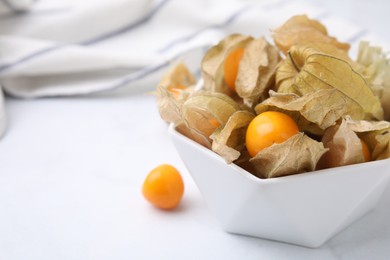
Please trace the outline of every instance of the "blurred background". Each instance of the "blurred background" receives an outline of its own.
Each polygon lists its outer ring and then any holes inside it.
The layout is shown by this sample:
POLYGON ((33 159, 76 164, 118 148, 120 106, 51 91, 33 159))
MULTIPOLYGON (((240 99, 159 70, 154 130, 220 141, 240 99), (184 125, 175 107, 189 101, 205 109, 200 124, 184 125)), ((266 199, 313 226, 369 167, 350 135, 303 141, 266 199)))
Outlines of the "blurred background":
POLYGON ((180 60, 186 63, 195 74, 199 76, 199 63, 207 48, 229 33, 237 32, 259 36, 268 33, 293 15, 305 13, 325 24, 331 35, 352 44, 351 54, 355 55, 359 40, 366 39, 389 50, 390 20, 389 16, 390 1, 336 0, 321 1, 289 0, 197 0, 0 0, 0 131, 3 135, 0 141, 0 259, 187 259, 388 259, 390 244, 389 208, 390 190, 386 190, 383 198, 375 211, 369 214, 316 250, 260 239, 232 235, 224 233, 210 212, 168 137, 167 126, 159 117, 154 96, 150 93, 165 70, 174 62, 180 60), (146 174, 160 163, 172 163, 182 172, 186 187, 182 207, 170 213, 155 210, 143 200, 140 189, 146 174))
POLYGON ((352 1, 354 0, 338 1, 326 1, 314 0, 312 1, 305 1, 308 2, 313 3, 320 7, 330 11, 335 15, 339 17, 342 17, 348 20, 362 28, 364 28, 371 32, 381 35, 387 39, 390 34, 390 28, 386 26, 386 22, 388 18, 388 11, 390 7, 390 2, 383 0, 374 0, 370 1, 360 0, 352 1))

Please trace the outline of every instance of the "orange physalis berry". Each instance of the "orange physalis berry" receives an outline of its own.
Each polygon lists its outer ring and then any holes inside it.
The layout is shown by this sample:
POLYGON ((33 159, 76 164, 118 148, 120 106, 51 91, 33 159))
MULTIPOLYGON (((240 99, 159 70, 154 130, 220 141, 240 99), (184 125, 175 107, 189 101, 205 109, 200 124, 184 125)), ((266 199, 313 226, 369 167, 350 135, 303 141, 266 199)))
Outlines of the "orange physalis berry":
POLYGON ((281 143, 285 141, 291 137, 299 132, 298 127, 291 117, 283 113, 274 111, 268 111, 260 114, 253 119, 249 125, 247 129, 246 136, 246 146, 249 153, 252 158, 259 152, 275 143, 281 143))
POLYGON ((183 195, 184 191, 184 184, 181 176, 177 169, 172 166, 167 164, 163 164, 153 169, 147 176, 143 184, 142 192, 144 196, 150 203, 159 208, 166 209, 172 209, 176 207, 179 203, 183 195))
POLYGON ((244 48, 238 48, 236 49, 231 51, 226 58, 224 65, 224 80, 227 86, 233 90, 234 92, 235 90, 235 82, 237 77, 239 65, 241 59, 244 53, 244 48))
POLYGON ((170 86, 166 89, 175 97, 173 98, 178 99, 180 96, 181 91, 185 89, 187 87, 183 86, 179 85, 180 86, 170 86))
POLYGON ((360 139, 362 147, 363 154, 365 162, 367 162, 371 161, 371 154, 367 145, 362 139, 360 139))

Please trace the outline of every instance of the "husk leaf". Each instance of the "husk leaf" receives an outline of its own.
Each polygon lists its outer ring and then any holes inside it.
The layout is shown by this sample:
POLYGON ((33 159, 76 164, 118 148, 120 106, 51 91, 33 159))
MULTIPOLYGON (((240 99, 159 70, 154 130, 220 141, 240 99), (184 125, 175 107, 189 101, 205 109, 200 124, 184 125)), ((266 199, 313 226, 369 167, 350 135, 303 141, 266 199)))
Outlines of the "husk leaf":
POLYGON ((362 145, 360 140, 357 134, 349 127, 347 122, 344 119, 341 124, 333 126, 327 129, 322 139, 325 147, 329 149, 324 155, 321 159, 318 165, 318 169, 328 168, 360 163, 364 162, 364 158, 362 145))
POLYGON ((211 136, 212 141, 212 150, 223 157, 227 163, 231 163, 240 157, 241 152, 245 146, 245 140, 246 130, 249 124, 255 116, 251 113, 246 111, 237 111, 232 114, 225 125, 217 128, 211 136))
POLYGON ((386 128, 386 129, 379 130, 366 133, 362 134, 362 138, 366 143, 370 149, 371 151, 371 156, 373 160, 380 160, 390 158, 390 128, 386 128))
POLYGON ((178 63, 171 68, 163 77, 159 83, 156 90, 157 102, 158 107, 160 115, 162 119, 168 122, 177 123, 181 121, 180 110, 182 105, 186 99, 191 94, 192 90, 188 87, 196 83, 194 76, 183 63, 178 63), (176 87, 180 87, 173 92, 172 93, 171 89, 176 87))
POLYGON ((166 87, 185 86, 190 86, 195 84, 196 80, 192 73, 191 73, 186 65, 180 62, 172 66, 162 78, 159 83, 160 84, 157 85, 166 87))
POLYGON ((358 114, 354 114, 360 110, 354 110, 355 107, 345 106, 342 98, 336 89, 321 89, 303 96, 298 96, 297 94, 279 93, 270 90, 270 97, 256 106, 255 110, 257 114, 259 114, 265 111, 270 110, 282 112, 291 116, 297 124, 300 130, 318 135, 322 135, 324 130, 331 126, 344 115, 349 114, 354 115, 358 117, 362 116, 358 114))
POLYGON ((239 96, 243 98, 244 102, 247 106, 252 107, 265 97, 268 93, 269 88, 273 87, 276 69, 281 60, 281 58, 277 49, 266 41, 262 36, 261 38, 251 41, 247 45, 243 56, 240 62, 236 82, 236 91, 239 96))
POLYGON ((300 96, 304 96, 320 90, 327 90, 332 97, 321 103, 325 107, 346 107, 345 109, 353 119, 358 120, 364 119, 371 120, 383 120, 383 109, 377 97, 375 96, 363 77, 353 68, 349 62, 333 56, 326 54, 311 47, 302 46, 292 47, 286 59, 278 69, 276 75, 276 82, 279 93, 294 93, 300 96))
POLYGON ((371 152, 371 156, 373 160, 385 159, 390 157, 390 122, 386 121, 370 121, 362 120, 356 121, 346 116, 345 121, 346 123, 351 130, 358 134, 361 139, 365 141, 369 148, 371 152))
POLYGON ((240 108, 236 102, 227 95, 220 93, 204 91, 201 91, 193 95, 185 101, 181 109, 181 117, 188 128, 197 133, 209 139, 210 135, 219 127, 226 124, 230 116, 240 108))
POLYGON ((384 110, 384 116, 385 120, 390 121, 390 62, 388 57, 386 53, 379 47, 370 46, 368 42, 362 41, 359 46, 359 51, 357 61, 358 63, 363 65, 364 69, 362 73, 366 79, 368 84, 371 88, 376 96, 380 99, 382 106, 384 110))
POLYGON ((324 43, 332 45, 338 48, 347 52, 351 46, 348 44, 339 42, 336 38, 329 36, 325 27, 319 22, 315 20, 309 18, 305 15, 296 15, 288 20, 281 26, 273 30, 272 36, 276 44, 280 50, 286 54, 292 46, 297 45, 313 43, 324 43))
POLYGON ((189 128, 183 121, 182 121, 175 125, 176 130, 182 134, 186 136, 196 142, 207 148, 211 149, 211 140, 207 137, 201 133, 198 132, 194 129, 189 128))
POLYGON ((275 144, 261 151, 254 157, 250 161, 255 169, 255 174, 260 177, 265 178, 270 178, 296 174, 304 172, 313 171, 316 167, 317 163, 323 154, 327 151, 321 142, 316 141, 307 136, 302 133, 298 133, 288 139, 284 142, 279 144, 275 144))
POLYGON ((353 131, 359 133, 367 132, 386 129, 390 127, 390 122, 382 120, 383 121, 376 121, 358 120, 354 120, 349 116, 345 116, 344 119, 348 127, 353 131))
POLYGON ((228 95, 232 95, 233 94, 232 90, 228 87, 224 81, 224 63, 226 58, 230 52, 238 48, 245 47, 253 38, 249 36, 246 36, 238 34, 233 34, 228 36, 221 41, 216 45, 209 49, 203 58, 201 65, 202 76, 204 80, 204 89, 216 92, 224 93, 228 95))

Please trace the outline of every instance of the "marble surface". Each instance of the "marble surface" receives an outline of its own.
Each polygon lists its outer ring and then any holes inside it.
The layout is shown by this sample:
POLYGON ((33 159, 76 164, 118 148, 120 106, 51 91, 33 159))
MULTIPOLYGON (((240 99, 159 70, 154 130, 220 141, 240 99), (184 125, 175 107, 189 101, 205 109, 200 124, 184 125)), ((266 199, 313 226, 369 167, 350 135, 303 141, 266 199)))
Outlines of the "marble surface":
MULTIPOLYGON (((0 142, 0 259, 210 259, 390 259, 390 186, 386 189, 376 209, 348 227, 317 250, 256 238, 228 234, 222 231, 213 215, 208 210, 199 192, 179 157, 168 137, 166 124, 160 120, 153 96, 140 92, 94 97, 61 98, 30 100, 18 100, 7 97, 5 102, 10 120, 8 132, 0 142), (152 168, 161 163, 171 163, 181 171, 186 185, 185 195, 179 208, 171 212, 157 210, 146 203, 141 194, 141 186, 145 176, 152 168)), ((387 39, 390 31, 388 13, 390 1, 350 1, 313 1, 323 8, 336 15, 350 20, 358 25, 383 36, 387 39)))

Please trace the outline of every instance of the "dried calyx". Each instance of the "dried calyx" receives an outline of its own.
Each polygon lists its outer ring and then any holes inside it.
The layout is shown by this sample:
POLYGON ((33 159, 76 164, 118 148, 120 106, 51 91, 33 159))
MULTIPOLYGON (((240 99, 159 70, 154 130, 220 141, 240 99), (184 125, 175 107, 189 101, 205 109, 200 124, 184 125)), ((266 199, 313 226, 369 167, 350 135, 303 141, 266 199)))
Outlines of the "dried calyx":
POLYGON ((368 152, 372 160, 386 159, 390 157, 390 125, 388 121, 390 116, 390 68, 388 56, 379 48, 373 47, 366 42, 361 43, 357 60, 348 57, 349 44, 343 43, 328 35, 326 28, 320 23, 302 15, 293 17, 280 27, 272 31, 275 47, 263 37, 258 38, 237 34, 230 35, 208 50, 201 63, 203 86, 201 90, 194 91, 195 78, 184 64, 177 64, 167 73, 157 88, 158 105, 161 116, 164 120, 175 124, 178 131, 222 156, 229 163, 236 163, 262 178, 272 178, 332 167, 364 162, 367 157, 363 154, 368 152), (255 116, 266 111, 276 111, 285 113, 293 119, 301 132, 278 144, 274 144, 258 153, 252 159, 248 155, 245 143, 245 134, 248 126, 255 116))

